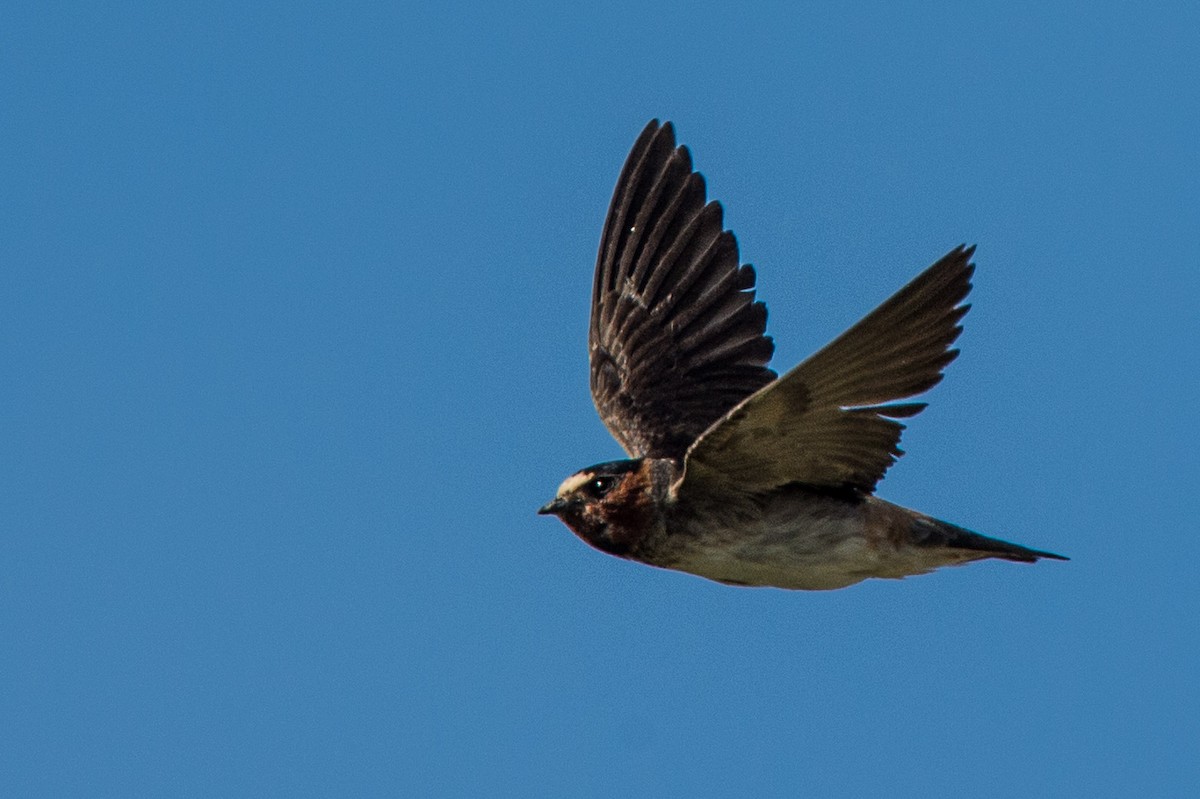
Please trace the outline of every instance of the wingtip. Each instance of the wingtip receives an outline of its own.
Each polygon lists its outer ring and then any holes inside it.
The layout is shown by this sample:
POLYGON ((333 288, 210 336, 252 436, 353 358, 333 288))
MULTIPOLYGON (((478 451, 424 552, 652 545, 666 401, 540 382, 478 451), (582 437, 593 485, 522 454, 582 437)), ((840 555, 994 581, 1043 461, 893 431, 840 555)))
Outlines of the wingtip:
POLYGON ((972 259, 976 250, 976 245, 972 244, 968 245, 964 243, 958 245, 948 252, 940 261, 943 263, 952 263, 960 266, 964 269, 973 270, 974 266, 972 259))
POLYGON ((643 128, 631 150, 625 166, 629 168, 633 162, 638 161, 638 155, 653 148, 655 140, 665 136, 672 150, 675 145, 675 140, 673 128, 670 122, 663 123, 657 118, 652 118, 643 128))

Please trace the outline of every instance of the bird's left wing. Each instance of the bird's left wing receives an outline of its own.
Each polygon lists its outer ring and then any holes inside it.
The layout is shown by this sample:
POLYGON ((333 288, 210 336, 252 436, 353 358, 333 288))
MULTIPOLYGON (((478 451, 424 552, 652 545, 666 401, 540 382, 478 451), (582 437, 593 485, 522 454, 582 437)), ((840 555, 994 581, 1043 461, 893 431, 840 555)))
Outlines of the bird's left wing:
POLYGON ((959 354, 950 347, 962 330, 958 323, 970 306, 958 304, 967 296, 974 267, 970 261, 974 248, 957 247, 855 325, 784 376, 755 393, 706 431, 687 452, 684 472, 674 489, 681 496, 718 498, 727 492, 757 493, 793 483, 869 494, 901 452, 897 446, 904 426, 894 419, 913 416, 926 406, 922 403, 888 404, 926 391, 942 379, 942 369, 959 354))

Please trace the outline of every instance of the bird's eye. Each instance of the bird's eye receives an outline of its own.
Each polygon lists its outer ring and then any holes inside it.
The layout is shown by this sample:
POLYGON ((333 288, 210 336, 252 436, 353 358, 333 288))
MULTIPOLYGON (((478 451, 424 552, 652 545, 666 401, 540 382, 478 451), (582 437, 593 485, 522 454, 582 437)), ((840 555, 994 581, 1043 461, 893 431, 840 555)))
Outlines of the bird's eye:
POLYGON ((616 484, 616 478, 609 476, 595 477, 588 485, 589 493, 598 498, 605 496, 616 484))

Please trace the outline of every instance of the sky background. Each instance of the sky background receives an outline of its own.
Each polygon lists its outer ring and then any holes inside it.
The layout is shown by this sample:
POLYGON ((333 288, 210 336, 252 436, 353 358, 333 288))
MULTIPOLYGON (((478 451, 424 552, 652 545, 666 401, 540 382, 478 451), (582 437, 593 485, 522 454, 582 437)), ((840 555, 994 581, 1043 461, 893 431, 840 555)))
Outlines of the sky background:
POLYGON ((1200 7, 1193 3, 708 4, 172 3, 10 3, 0 22, 0 788, 2 796, 1195 796, 1200 789, 1200 538, 1193 506, 1200 469, 1195 422, 1200 356, 1200 7), (601 556, 535 510, 573 470, 621 455, 590 405, 585 345, 592 266, 605 210, 627 150, 650 117, 673 120, 758 275, 780 370, 795 365, 960 241, 980 245, 961 356, 904 437, 907 455, 880 486, 881 496, 989 534, 1072 556, 1070 563, 988 563, 825 593, 738 589, 601 556))

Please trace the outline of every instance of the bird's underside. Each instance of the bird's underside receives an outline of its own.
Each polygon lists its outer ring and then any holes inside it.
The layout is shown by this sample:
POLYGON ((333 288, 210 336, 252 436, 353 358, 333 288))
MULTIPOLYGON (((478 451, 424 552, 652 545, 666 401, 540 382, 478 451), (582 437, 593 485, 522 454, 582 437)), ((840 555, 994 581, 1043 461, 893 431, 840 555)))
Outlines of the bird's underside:
POLYGON ((794 486, 757 501, 758 511, 684 513, 668 522, 666 539, 655 557, 663 559, 660 565, 732 585, 814 590, 838 589, 870 578, 899 578, 927 573, 938 568, 991 558, 1031 563, 1042 557, 1062 559, 1058 556, 990 538, 874 497, 853 501, 794 486))

